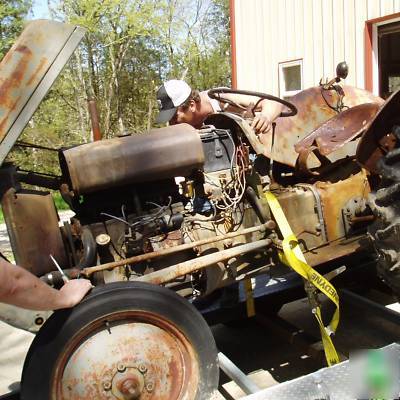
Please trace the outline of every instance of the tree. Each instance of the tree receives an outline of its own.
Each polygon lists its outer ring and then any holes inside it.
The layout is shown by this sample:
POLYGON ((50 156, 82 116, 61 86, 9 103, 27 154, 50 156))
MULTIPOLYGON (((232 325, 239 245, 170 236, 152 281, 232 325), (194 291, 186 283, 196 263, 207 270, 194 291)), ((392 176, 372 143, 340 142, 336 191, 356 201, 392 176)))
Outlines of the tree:
POLYGON ((31 7, 31 0, 0 0, 0 59, 2 59, 15 40, 23 29, 24 21, 31 7))
POLYGON ((163 37, 168 54, 167 58, 169 63, 165 76, 169 78, 185 78, 193 87, 203 90, 217 86, 230 86, 230 38, 229 15, 229 0, 167 0, 165 13, 169 16, 163 37))
POLYGON ((158 26, 161 22, 160 3, 154 0, 143 0, 139 1, 125 0, 107 0, 102 2, 81 0, 65 0, 61 7, 61 11, 67 21, 85 27, 88 31, 80 53, 80 60, 75 67, 78 71, 83 66, 83 71, 75 76, 81 76, 88 82, 87 86, 83 88, 84 82, 80 82, 82 96, 94 97, 97 101, 100 112, 102 125, 105 136, 109 137, 133 128, 140 129, 148 125, 148 116, 144 118, 147 123, 132 127, 126 124, 126 120, 133 121, 129 114, 133 112, 141 112, 125 106, 137 101, 139 95, 146 103, 141 102, 147 111, 148 90, 154 90, 153 81, 155 77, 152 68, 158 26), (139 88, 134 83, 138 80, 150 88, 143 93, 143 86, 139 88), (147 64, 146 70, 141 70, 144 60, 147 64), (124 99, 123 92, 128 98, 124 99))

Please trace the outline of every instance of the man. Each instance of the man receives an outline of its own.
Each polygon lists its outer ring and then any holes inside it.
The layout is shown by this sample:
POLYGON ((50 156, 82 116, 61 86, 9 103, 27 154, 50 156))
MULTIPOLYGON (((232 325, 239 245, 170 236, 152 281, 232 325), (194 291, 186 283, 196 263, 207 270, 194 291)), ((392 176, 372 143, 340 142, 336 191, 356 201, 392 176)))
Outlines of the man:
POLYGON ((18 266, 13 265, 0 258, 0 302, 11 304, 23 308, 40 311, 49 310, 54 310, 73 307, 80 302, 92 286, 89 280, 82 279, 72 280, 68 282, 59 290, 54 289, 26 270, 18 266))
MULTIPOLYGON (((207 91, 200 92, 191 89, 187 83, 181 80, 168 80, 158 89, 157 98, 160 112, 155 122, 159 124, 169 122, 171 125, 179 123, 187 123, 196 128, 200 128, 208 116, 219 111, 224 110, 235 112, 244 111, 213 99, 208 96, 207 91)), ((255 131, 259 134, 267 132, 271 127, 271 123, 279 116, 282 110, 282 104, 264 99, 258 105, 256 111, 259 112, 254 118, 251 125, 255 131)), ((244 95, 228 94, 224 94, 223 97, 245 107, 257 102, 257 97, 244 95)))

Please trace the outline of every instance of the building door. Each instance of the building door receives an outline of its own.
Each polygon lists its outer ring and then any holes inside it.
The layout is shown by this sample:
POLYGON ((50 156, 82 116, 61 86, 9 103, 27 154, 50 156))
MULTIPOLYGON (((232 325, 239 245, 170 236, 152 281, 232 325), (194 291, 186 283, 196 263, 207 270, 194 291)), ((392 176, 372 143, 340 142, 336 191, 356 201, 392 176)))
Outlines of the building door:
POLYGON ((392 93, 400 89, 400 21, 378 26, 377 34, 379 79, 379 95, 384 98, 386 98, 392 93))

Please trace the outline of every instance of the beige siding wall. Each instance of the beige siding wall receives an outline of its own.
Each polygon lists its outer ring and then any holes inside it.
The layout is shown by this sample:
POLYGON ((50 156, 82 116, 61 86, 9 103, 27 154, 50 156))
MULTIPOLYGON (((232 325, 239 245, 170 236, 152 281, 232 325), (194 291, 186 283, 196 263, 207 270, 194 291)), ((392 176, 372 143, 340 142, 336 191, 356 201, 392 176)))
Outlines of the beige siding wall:
POLYGON ((395 13, 400 12, 400 0, 235 0, 237 64, 238 88, 256 90, 279 95, 278 78, 278 63, 303 58, 303 76, 304 88, 317 85, 320 79, 334 77, 335 69, 338 62, 346 60, 349 65, 349 75, 345 83, 364 88, 364 21, 395 13))

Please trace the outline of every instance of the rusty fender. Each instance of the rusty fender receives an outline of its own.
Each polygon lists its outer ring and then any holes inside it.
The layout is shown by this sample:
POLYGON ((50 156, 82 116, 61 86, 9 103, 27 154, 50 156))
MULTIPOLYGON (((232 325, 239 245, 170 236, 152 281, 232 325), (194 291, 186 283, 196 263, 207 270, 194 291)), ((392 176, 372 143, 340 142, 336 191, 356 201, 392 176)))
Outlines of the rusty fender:
POLYGON ((150 253, 146 253, 135 256, 129 258, 92 267, 85 268, 81 271, 81 275, 88 276, 96 272, 113 269, 127 264, 131 264, 148 260, 190 249, 200 246, 220 241, 242 235, 249 234, 255 232, 261 232, 274 229, 276 225, 274 221, 270 220, 264 224, 258 226, 245 229, 219 236, 200 240, 190 243, 183 244, 178 246, 166 248, 166 249, 155 251, 150 253))
POLYGON ((153 283, 154 284, 164 284, 184 275, 189 274, 222 261, 247 253, 269 247, 272 243, 272 239, 263 239, 252 243, 248 243, 215 253, 203 256, 174 265, 158 271, 147 274, 137 279, 137 281, 153 283))

